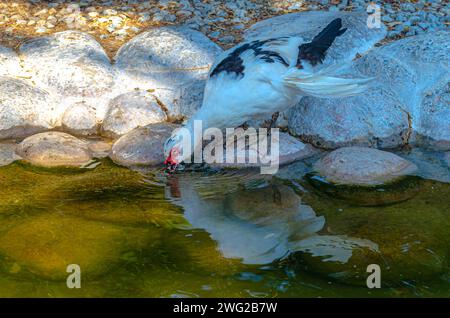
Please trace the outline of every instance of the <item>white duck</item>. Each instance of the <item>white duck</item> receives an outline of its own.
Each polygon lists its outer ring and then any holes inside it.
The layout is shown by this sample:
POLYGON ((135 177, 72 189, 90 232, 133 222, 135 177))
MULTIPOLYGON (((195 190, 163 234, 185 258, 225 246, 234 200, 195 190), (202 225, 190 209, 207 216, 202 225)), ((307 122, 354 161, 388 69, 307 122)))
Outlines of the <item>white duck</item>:
MULTIPOLYGON (((331 22, 310 42, 305 42, 301 36, 288 36, 242 43, 224 52, 212 67, 205 88, 202 107, 184 125, 193 136, 193 126, 194 120, 201 120, 203 129, 214 127, 221 129, 228 127, 233 128, 238 126, 251 119, 264 119, 277 112, 282 112, 295 105, 302 97, 307 95, 319 97, 339 97, 355 95, 362 92, 366 87, 366 83, 371 79, 354 79, 340 78, 332 76, 333 68, 328 67, 320 70, 315 70, 315 66, 323 61, 326 51, 332 44, 336 37, 341 35, 347 30, 342 28, 342 19, 336 19, 331 22)), ((183 134, 176 131, 165 143, 164 150, 166 158, 166 164, 173 167, 190 157, 199 144, 193 145, 190 152, 182 150, 182 142, 183 134)))

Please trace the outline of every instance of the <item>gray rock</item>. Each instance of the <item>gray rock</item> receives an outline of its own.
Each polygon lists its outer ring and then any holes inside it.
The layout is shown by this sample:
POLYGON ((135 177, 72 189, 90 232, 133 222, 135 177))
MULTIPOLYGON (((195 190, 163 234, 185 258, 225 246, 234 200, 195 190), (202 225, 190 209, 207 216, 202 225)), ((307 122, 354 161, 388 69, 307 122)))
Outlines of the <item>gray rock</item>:
POLYGON ((334 99, 324 99, 308 97, 302 99, 299 104, 289 111, 289 128, 292 133, 299 136, 303 140, 328 149, 351 145, 361 145, 382 148, 391 148, 412 142, 444 150, 450 149, 450 118, 448 106, 448 91, 449 73, 448 58, 450 51, 450 45, 445 41, 449 33, 445 31, 440 31, 397 41, 382 47, 374 49, 351 65, 339 71, 343 75, 353 77, 373 77, 375 80, 370 90, 358 96, 334 99))
POLYGON ((137 127, 165 121, 167 116, 158 104, 156 98, 148 92, 142 91, 136 91, 120 95, 110 101, 108 110, 102 125, 102 134, 107 137, 115 138, 125 134, 137 127))
POLYGON ((17 160, 18 160, 22 159, 15 153, 16 144, 14 143, 0 143, 0 167, 8 165, 17 160))
POLYGON ((81 167, 90 163, 93 157, 87 143, 68 134, 59 132, 46 132, 31 136, 22 141, 16 148, 16 153, 26 161, 34 165, 45 167, 81 167))
POLYGON ((127 83, 131 90, 136 87, 146 90, 150 89, 154 90, 153 94, 163 104, 171 118, 182 118, 192 116, 192 110, 198 109, 201 105, 205 80, 209 70, 215 59, 222 51, 219 47, 200 32, 184 27, 160 27, 142 33, 121 47, 116 56, 116 64, 127 79, 121 82, 127 83))
POLYGON ((356 185, 363 186, 370 186, 383 184, 391 182, 403 176, 411 174, 415 172, 417 168, 414 164, 394 154, 376 149, 359 147, 345 147, 334 151, 328 154, 319 161, 315 163, 314 168, 318 173, 328 181, 338 184, 356 185))
POLYGON ((18 138, 22 138, 38 132, 53 128, 60 125, 61 108, 51 95, 45 91, 31 85, 24 81, 7 77, 0 77, 0 139, 18 138))
POLYGON ((394 148, 400 145, 407 143, 410 132, 408 118, 408 114, 402 109, 400 100, 388 89, 378 86, 360 95, 351 97, 331 99, 308 97, 302 98, 300 102, 287 112, 289 131, 294 135, 299 136, 301 140, 310 143, 319 148, 332 149, 353 145, 368 146, 380 148, 394 148))
POLYGON ((410 117, 413 136, 412 142, 424 146, 429 146, 438 150, 450 150, 450 111, 448 107, 449 99, 450 66, 448 56, 450 56, 449 31, 437 31, 400 40, 375 50, 365 58, 367 63, 362 64, 360 68, 361 72, 373 76, 377 76, 380 81, 386 84, 401 100, 410 117), (386 63, 382 64, 378 62, 382 58, 386 63))
POLYGON ((95 110, 84 102, 77 102, 68 107, 65 111, 62 118, 62 126, 64 130, 72 134, 77 135, 81 135, 85 136, 92 135, 96 135, 98 127, 96 119, 95 110))
POLYGON ((72 103, 71 98, 81 97, 84 98, 96 98, 95 104, 99 107, 104 106, 106 98, 98 98, 103 95, 110 94, 114 86, 114 80, 115 76, 114 69, 110 63, 109 59, 101 45, 91 35, 76 31, 64 31, 48 36, 36 38, 30 40, 20 46, 20 52, 23 59, 25 67, 34 73, 33 79, 37 84, 62 97, 62 102, 72 103))
MULTIPOLYGON (((280 166, 288 164, 314 155, 317 151, 312 146, 302 143, 302 142, 286 133, 280 132, 279 135, 279 139, 275 139, 274 142, 278 142, 279 148, 279 156, 278 158, 280 166)), ((262 155, 263 161, 267 161, 271 158, 265 153, 260 153, 257 147, 247 147, 245 149, 238 149, 235 143, 235 159, 233 163, 225 162, 225 157, 222 163, 212 163, 211 166, 221 168, 237 168, 260 167, 265 165, 259 160, 262 155), (255 155, 258 160, 257 162, 250 162, 248 159, 251 154, 255 155)), ((237 140, 239 141, 243 141, 243 137, 237 140)), ((269 142, 269 148, 272 140, 271 138, 269 142)), ((226 152, 224 149, 224 158, 226 152)))
POLYGON ((0 76, 12 76, 21 73, 20 59, 16 52, 15 53, 12 49, 2 46, 0 46, 0 76))
POLYGON ((156 124, 151 124, 144 127, 140 127, 135 129, 118 139, 114 144, 111 151, 110 158, 117 164, 125 166, 152 166, 161 164, 165 161, 164 154, 164 143, 171 135, 173 130, 179 126, 167 123, 158 123, 156 124))
POLYGON ((418 108, 420 112, 416 118, 413 118, 414 136, 414 142, 419 145, 427 146, 439 150, 450 150, 450 144, 450 76, 446 76, 440 83, 436 83, 435 87, 428 90, 423 93, 423 97, 418 108))
POLYGON ((305 40, 310 40, 315 36, 332 20, 336 18, 342 18, 343 23, 343 27, 348 28, 344 35, 337 38, 327 53, 327 56, 324 61, 324 65, 334 64, 338 61, 351 61, 358 53, 361 54, 372 48, 374 44, 383 39, 386 35, 386 29, 383 24, 379 29, 375 28, 369 29, 367 26, 367 14, 358 12, 333 12, 310 11, 306 12, 300 12, 283 15, 261 21, 255 24, 245 32, 245 40, 251 40, 261 38, 267 38, 292 35, 297 34, 304 36, 305 40))

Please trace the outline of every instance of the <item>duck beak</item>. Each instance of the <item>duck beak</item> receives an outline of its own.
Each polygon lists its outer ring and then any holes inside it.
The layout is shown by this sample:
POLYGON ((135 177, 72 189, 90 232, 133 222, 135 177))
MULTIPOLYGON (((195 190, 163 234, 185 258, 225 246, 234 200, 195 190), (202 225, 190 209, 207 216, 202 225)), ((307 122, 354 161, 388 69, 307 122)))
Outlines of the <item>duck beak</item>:
POLYGON ((164 162, 165 167, 165 171, 169 173, 172 173, 177 170, 178 164, 174 158, 174 153, 173 155, 174 149, 172 149, 169 154, 169 155, 164 162))

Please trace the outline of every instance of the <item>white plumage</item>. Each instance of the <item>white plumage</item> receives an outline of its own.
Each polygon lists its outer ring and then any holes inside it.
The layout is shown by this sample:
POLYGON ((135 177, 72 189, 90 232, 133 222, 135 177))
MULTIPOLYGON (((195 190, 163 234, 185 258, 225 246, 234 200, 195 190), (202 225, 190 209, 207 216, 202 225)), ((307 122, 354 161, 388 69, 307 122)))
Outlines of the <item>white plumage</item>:
MULTIPOLYGON (((336 67, 323 68, 317 71, 315 66, 323 61, 326 51, 331 45, 336 37, 342 35, 346 29, 341 29, 341 19, 335 19, 318 34, 311 42, 307 42, 300 36, 283 37, 274 39, 257 40, 240 44, 224 52, 212 67, 205 87, 203 105, 194 116, 184 125, 193 134, 193 120, 201 120, 203 128, 214 127, 221 129, 236 127, 251 119, 265 119, 274 113, 284 111, 293 106, 304 96, 329 97, 339 97, 355 95, 363 91, 369 79, 355 79, 339 78, 332 75, 336 67)), ((175 133, 165 144, 166 163, 177 164, 192 155, 180 148, 182 136, 175 133)))

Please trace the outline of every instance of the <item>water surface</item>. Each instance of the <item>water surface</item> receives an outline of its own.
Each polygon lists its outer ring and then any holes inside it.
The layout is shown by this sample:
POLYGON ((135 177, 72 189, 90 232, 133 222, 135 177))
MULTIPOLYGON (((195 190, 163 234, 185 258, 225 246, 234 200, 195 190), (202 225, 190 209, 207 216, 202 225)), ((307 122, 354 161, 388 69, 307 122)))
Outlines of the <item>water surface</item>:
POLYGON ((317 297, 321 296, 344 297, 408 297, 450 297, 449 253, 450 249, 450 199, 449 169, 439 161, 433 165, 425 158, 405 153, 421 167, 420 175, 407 178, 395 184, 373 188, 338 187, 327 183, 310 171, 310 164, 300 162, 282 168, 276 176, 259 176, 258 170, 226 171, 187 171, 167 177, 158 170, 133 171, 119 167, 105 160, 93 169, 79 170, 38 168, 19 162, 0 168, 0 297, 9 297, 317 297), (382 289, 376 290, 366 288, 366 269, 369 264, 379 264, 382 271, 382 289), (67 264, 79 264, 82 272, 82 289, 66 288, 67 264))

